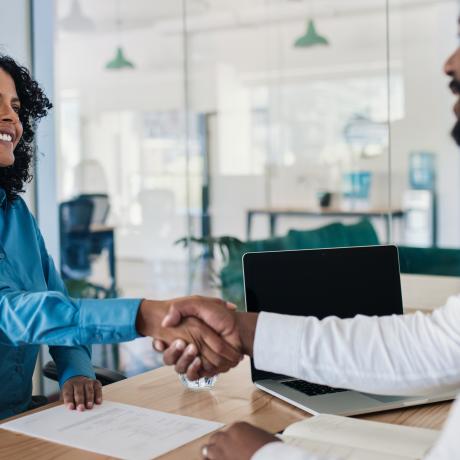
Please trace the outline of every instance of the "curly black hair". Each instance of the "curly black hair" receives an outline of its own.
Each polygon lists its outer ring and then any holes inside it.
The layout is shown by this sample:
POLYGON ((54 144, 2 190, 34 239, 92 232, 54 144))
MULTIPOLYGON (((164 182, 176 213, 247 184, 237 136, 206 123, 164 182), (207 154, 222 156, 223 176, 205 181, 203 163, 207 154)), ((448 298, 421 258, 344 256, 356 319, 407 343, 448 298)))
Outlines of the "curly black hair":
POLYGON ((23 126, 23 134, 21 139, 16 147, 14 152, 15 160, 13 165, 8 167, 0 167, 0 186, 5 190, 8 201, 13 201, 17 198, 19 193, 24 192, 24 184, 31 181, 32 177, 31 170, 31 163, 34 155, 35 143, 34 145, 35 131, 36 127, 39 120, 47 115, 48 110, 52 108, 52 104, 46 96, 36 81, 32 78, 28 69, 16 63, 15 60, 8 56, 0 54, 0 69, 2 69, 11 76, 14 82, 20 103, 19 118, 23 126))

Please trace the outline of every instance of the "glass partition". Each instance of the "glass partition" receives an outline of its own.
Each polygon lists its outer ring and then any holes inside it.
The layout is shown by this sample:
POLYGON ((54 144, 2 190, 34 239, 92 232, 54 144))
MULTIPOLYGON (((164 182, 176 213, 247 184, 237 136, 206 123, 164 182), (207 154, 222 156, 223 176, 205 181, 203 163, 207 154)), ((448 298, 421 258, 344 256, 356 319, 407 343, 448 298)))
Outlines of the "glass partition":
MULTIPOLYGON (((442 246, 456 249, 448 255, 451 267, 458 268, 455 259, 460 236, 460 216, 456 202, 459 165, 458 152, 448 135, 453 119, 441 63, 455 48, 457 1, 368 0, 364 1, 220 0, 171 0, 165 3, 140 0, 57 0, 56 71, 59 154, 59 201, 93 205, 88 233, 101 235, 85 254, 79 247, 65 257, 68 282, 75 295, 117 295, 160 298, 196 293, 221 295, 243 306, 241 256, 246 251, 395 243, 401 246, 402 266, 407 273, 444 272, 445 257, 427 259, 426 250, 442 246)), ((101 360, 130 374, 160 364, 152 354, 148 339, 113 350, 102 349, 101 360)))

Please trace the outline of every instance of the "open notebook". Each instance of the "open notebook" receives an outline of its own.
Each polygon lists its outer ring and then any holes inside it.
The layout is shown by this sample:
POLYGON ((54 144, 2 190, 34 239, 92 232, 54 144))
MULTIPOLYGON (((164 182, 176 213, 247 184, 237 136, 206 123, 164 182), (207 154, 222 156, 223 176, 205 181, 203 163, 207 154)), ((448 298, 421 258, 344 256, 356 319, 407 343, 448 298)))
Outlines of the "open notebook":
POLYGON ((287 443, 301 448, 313 453, 341 459, 358 460, 415 460, 423 458, 436 441, 439 435, 438 431, 356 419, 339 416, 322 414, 288 426, 280 438, 287 443))

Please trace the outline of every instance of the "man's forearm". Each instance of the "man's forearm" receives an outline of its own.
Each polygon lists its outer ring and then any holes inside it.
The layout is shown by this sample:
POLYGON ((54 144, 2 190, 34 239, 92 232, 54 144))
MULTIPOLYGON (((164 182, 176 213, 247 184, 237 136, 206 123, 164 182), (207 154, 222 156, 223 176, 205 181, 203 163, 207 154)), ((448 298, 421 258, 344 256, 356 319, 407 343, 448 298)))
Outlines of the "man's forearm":
POLYGON ((460 379, 458 364, 460 357, 460 297, 451 297, 445 307, 436 310, 430 315, 417 314, 376 317, 357 316, 349 319, 329 317, 322 320, 312 317, 300 317, 261 312, 258 320, 257 333, 254 344, 254 362, 257 369, 303 379, 315 383, 373 393, 393 395, 419 395, 430 394, 435 388, 446 392, 459 387, 460 379))
POLYGON ((254 340, 258 317, 258 313, 249 313, 240 312, 236 313, 237 319, 237 323, 240 335, 242 345, 243 353, 252 357, 253 355, 254 340))

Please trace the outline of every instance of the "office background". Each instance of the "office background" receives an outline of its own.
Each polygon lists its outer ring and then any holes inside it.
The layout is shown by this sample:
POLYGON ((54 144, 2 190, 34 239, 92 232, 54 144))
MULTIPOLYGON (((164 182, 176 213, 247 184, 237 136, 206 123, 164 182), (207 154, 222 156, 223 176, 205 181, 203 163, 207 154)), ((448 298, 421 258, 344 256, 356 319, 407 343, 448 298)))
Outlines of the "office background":
MULTIPOLYGON (((113 232, 117 295, 162 298, 195 292, 239 297, 238 253, 249 247, 222 236, 258 242, 249 249, 262 249, 393 242, 411 248, 449 248, 453 273, 460 269, 455 250, 460 249, 460 156, 448 133, 454 123, 453 100, 441 66, 457 45, 458 0, 177 0, 161 1, 143 0, 0 0, 0 50, 31 68, 54 102, 53 114, 39 127, 37 175, 27 192, 27 201, 37 215, 49 249, 58 262, 62 256, 63 223, 58 206, 83 195, 106 195, 111 211, 99 224, 113 232), (324 233, 305 233, 332 224, 358 225, 364 218, 372 227, 328 227, 324 233), (271 235, 269 213, 277 223, 271 235)), ((110 350, 96 350, 95 358, 130 375, 161 364, 147 339, 121 345, 115 361, 110 350)), ((90 267, 79 279, 92 285, 111 288, 110 251, 103 245, 89 257, 90 267)), ((408 251, 406 265, 417 265, 419 254, 408 251)), ((445 274, 442 257, 434 261, 439 264, 439 274, 445 274)))

